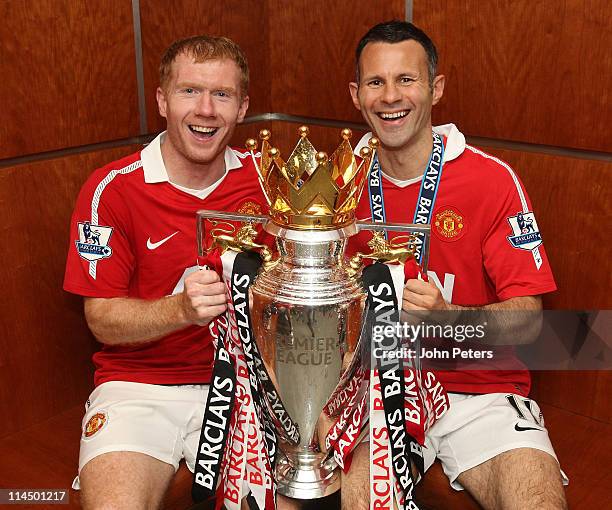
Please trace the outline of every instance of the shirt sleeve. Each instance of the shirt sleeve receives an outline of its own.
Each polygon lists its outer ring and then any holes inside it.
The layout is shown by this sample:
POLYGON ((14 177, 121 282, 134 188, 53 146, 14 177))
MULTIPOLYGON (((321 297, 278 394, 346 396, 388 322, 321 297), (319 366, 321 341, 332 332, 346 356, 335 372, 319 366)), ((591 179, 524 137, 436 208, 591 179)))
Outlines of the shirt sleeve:
POLYGON ((79 195, 70 223, 70 237, 64 282, 64 290, 84 296, 106 298, 127 296, 134 265, 134 256, 130 241, 131 223, 128 206, 117 188, 121 176, 117 176, 109 182, 109 178, 100 179, 97 171, 84 186, 79 195))
POLYGON ((487 275, 494 285, 498 298, 502 301, 515 297, 538 295, 556 290, 556 286, 530 200, 518 176, 509 167, 497 173, 498 178, 493 181, 489 194, 489 202, 487 208, 493 212, 492 221, 485 232, 483 242, 483 260, 487 275))

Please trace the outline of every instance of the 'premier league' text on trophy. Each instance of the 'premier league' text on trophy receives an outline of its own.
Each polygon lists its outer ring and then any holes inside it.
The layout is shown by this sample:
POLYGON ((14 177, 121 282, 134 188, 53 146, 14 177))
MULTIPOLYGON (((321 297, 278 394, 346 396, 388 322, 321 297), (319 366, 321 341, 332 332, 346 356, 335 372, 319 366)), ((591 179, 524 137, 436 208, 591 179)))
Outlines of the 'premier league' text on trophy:
POLYGON ((351 379, 366 356, 352 356, 359 344, 366 295, 359 280, 364 257, 386 262, 404 262, 413 256, 417 242, 423 255, 421 268, 426 271, 430 225, 387 224, 356 221, 355 211, 376 153, 377 139, 372 138, 356 159, 349 141, 352 133, 347 129, 341 130, 342 142, 329 158, 325 152, 317 152, 308 139, 308 127, 299 127, 300 139, 290 156, 284 162, 278 149, 271 146, 269 130, 261 130, 261 156, 256 154, 257 142, 250 138, 246 143, 257 169, 261 186, 270 207, 269 216, 208 211, 198 211, 198 238, 200 255, 204 253, 204 222, 243 222, 243 226, 228 233, 227 229, 211 229, 214 247, 238 252, 257 248, 264 261, 252 289, 252 331, 261 365, 258 374, 274 386, 270 392, 262 385, 260 393, 264 402, 265 412, 279 439, 280 451, 276 458, 275 476, 279 493, 293 498, 312 499, 325 496, 338 490, 341 481, 333 457, 322 451, 324 421, 333 421, 342 410, 341 406, 329 404, 351 385, 351 379), (373 231, 369 254, 358 254, 349 260, 344 255, 347 239, 364 228, 373 231), (268 247, 255 243, 255 223, 263 223, 265 230, 276 237, 277 256, 268 247), (385 240, 384 231, 411 232, 390 241, 385 240), (346 369, 348 359, 353 360, 346 369))

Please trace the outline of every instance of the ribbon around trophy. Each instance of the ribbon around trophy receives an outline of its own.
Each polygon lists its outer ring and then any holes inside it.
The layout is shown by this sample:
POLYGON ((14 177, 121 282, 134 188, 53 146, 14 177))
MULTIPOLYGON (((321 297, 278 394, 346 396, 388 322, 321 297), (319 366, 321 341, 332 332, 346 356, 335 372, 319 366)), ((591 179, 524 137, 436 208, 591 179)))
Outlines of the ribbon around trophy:
MULTIPOLYGON (((413 490, 424 469, 422 451, 425 432, 442 414, 435 414, 433 396, 447 398, 432 372, 422 372, 420 367, 400 358, 378 357, 375 366, 370 367, 370 349, 398 350, 400 339, 389 337, 373 339, 374 327, 398 322, 404 275, 404 266, 375 263, 363 269, 362 280, 367 296, 358 348, 323 411, 329 417, 338 417, 325 438, 325 447, 341 468, 348 471, 352 451, 361 442, 370 440, 370 508, 376 508, 395 500, 399 508, 416 509, 413 490)), ((272 422, 279 419, 265 402, 261 392, 276 394, 268 376, 253 338, 249 313, 249 286, 255 278, 262 259, 253 252, 238 253, 229 251, 220 256, 217 251, 209 256, 209 262, 223 275, 231 297, 227 313, 210 324, 216 343, 216 356, 197 454, 192 494, 194 501, 215 500, 215 508, 239 509, 244 497, 252 509, 276 509, 276 489, 273 475, 277 450, 277 440, 272 422)))
POLYGON ((263 401, 262 392, 269 391, 273 396, 276 392, 270 382, 253 338, 249 312, 249 295, 248 288, 254 279, 262 261, 256 253, 228 251, 221 256, 217 250, 209 256, 208 260, 223 277, 231 296, 227 312, 211 323, 211 332, 216 343, 216 354, 210 388, 205 410, 195 466, 192 493, 194 501, 214 500, 216 508, 239 509, 244 496, 252 509, 275 508, 275 483, 272 475, 276 458, 277 438, 272 426, 272 419, 270 411, 263 401))
MULTIPOLYGON (((346 471, 350 468, 351 452, 361 442, 369 439, 370 455, 370 508, 390 508, 394 500, 399 508, 418 509, 414 499, 414 488, 424 471, 422 447, 426 431, 449 407, 448 396, 432 372, 422 370, 417 360, 381 355, 372 358, 372 351, 379 353, 397 351, 401 348, 401 339, 393 336, 377 336, 372 334, 375 328, 398 323, 405 269, 403 265, 391 265, 378 262, 366 267, 362 274, 362 282, 367 294, 359 345, 336 390, 324 408, 326 416, 337 415, 338 409, 343 410, 325 438, 325 446, 341 468, 346 471), (369 366, 372 359, 376 365, 369 366)), ((414 267, 406 270, 411 273, 414 267)))
MULTIPOLYGON (((399 356, 372 356, 372 352, 397 350, 402 346, 400 337, 374 335, 381 327, 398 323, 405 270, 418 268, 413 258, 405 266, 406 258, 398 258, 395 245, 382 245, 380 236, 374 236, 372 259, 379 260, 362 270, 362 283, 366 296, 360 337, 356 349, 321 414, 332 425, 324 438, 318 437, 327 450, 325 463, 331 456, 344 471, 349 470, 352 450, 366 440, 370 449, 370 508, 392 507, 394 501, 400 509, 415 509, 414 486, 424 471, 422 447, 426 430, 448 409, 448 397, 433 373, 421 370, 419 359, 404 359, 399 356), (443 399, 446 406, 433 405, 443 399)), ((255 245, 237 239, 238 249, 214 250, 207 255, 207 262, 223 275, 230 297, 227 312, 210 323, 210 329, 215 341, 216 355, 196 459, 192 496, 195 501, 213 501, 216 509, 238 510, 244 498, 251 509, 272 510, 276 508, 275 463, 277 459, 279 434, 283 440, 299 444, 299 431, 284 407, 263 362, 254 337, 249 304, 249 289, 262 263, 260 256, 247 250, 255 245)), ((329 211, 330 200, 341 200, 341 204, 315 220, 324 229, 350 221, 353 213, 342 204, 357 203, 370 163, 357 165, 348 142, 350 130, 342 130, 342 145, 329 160, 324 153, 317 153, 307 140, 308 129, 302 126, 298 145, 286 164, 281 160, 278 150, 268 146, 269 131, 260 133, 263 142, 258 170, 261 185, 271 207, 271 217, 277 225, 312 224, 307 210, 329 211), (323 195, 318 187, 323 181, 328 188, 323 195), (321 202, 315 208, 309 193, 321 202), (300 162, 293 170, 288 161, 300 162), (321 182, 324 173, 330 174, 321 182)), ((271 253, 262 251, 264 269, 271 261, 271 253)), ((370 153, 362 151, 362 157, 375 155, 375 144, 370 143, 370 153)), ((247 142, 256 164, 254 139, 247 142)))

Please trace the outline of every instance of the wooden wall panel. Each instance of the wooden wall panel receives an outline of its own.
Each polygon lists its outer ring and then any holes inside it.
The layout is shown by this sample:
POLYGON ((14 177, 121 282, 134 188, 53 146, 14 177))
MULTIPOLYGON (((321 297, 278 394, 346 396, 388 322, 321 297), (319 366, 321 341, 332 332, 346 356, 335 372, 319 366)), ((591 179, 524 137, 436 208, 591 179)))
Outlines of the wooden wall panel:
POLYGON ((355 80, 354 53, 357 42, 371 26, 378 22, 393 18, 403 19, 405 15, 405 2, 401 0, 360 0, 349 2, 337 2, 301 0, 269 0, 269 47, 271 66, 269 85, 271 91, 272 111, 330 119, 361 121, 361 117, 352 104, 348 90, 348 82, 355 80))
POLYGON ((4 0, 0 2, 0 39, 2 43, 0 62, 0 95, 2 99, 2 121, 0 125, 0 159, 137 135, 139 127, 131 4, 125 0, 109 0, 94 2, 83 0, 37 0, 33 6, 31 2, 4 0))
POLYGON ((612 423, 612 399, 610 399, 610 389, 612 385, 612 371, 532 371, 532 391, 531 396, 538 402, 548 403, 577 414, 594 418, 607 423, 612 423))
POLYGON ((0 416, 0 437, 46 419, 52 415, 83 402, 93 386, 91 355, 96 345, 86 326, 83 316, 81 298, 64 292, 62 286, 68 242, 69 221, 79 189, 93 169, 134 151, 136 147, 123 147, 94 153, 89 153, 2 169, 0 173, 0 209, 2 213, 0 256, 3 263, 0 269, 0 281, 4 282, 0 300, 0 416))
POLYGON ((435 122, 456 122, 470 135, 586 149, 610 151, 608 124, 612 114, 612 103, 609 84, 612 77, 612 11, 607 0, 549 0, 534 2, 527 0, 484 2, 480 0, 440 1, 433 7, 430 1, 416 0, 414 4, 414 22, 428 33, 437 45, 441 58, 440 71, 448 77, 445 96, 435 111, 435 122))
POLYGON ((148 128, 149 133, 165 130, 165 120, 159 116, 155 96, 159 80, 158 68, 163 52, 174 41, 181 38, 202 34, 227 36, 240 45, 245 53, 249 62, 251 83, 250 90, 250 106, 248 114, 260 113, 270 111, 269 92, 269 76, 268 69, 269 57, 266 50, 267 30, 266 2, 245 2, 241 0, 179 0, 171 2, 164 0, 140 0, 141 14, 143 59, 148 128))
POLYGON ((482 147, 485 151, 500 157, 513 167, 525 185, 532 202, 559 290, 555 293, 546 296, 545 303, 550 309, 612 309, 612 298, 609 291, 612 286, 612 273, 610 269, 609 236, 609 226, 612 222, 610 207, 612 200, 610 182, 610 164, 606 162, 482 147))

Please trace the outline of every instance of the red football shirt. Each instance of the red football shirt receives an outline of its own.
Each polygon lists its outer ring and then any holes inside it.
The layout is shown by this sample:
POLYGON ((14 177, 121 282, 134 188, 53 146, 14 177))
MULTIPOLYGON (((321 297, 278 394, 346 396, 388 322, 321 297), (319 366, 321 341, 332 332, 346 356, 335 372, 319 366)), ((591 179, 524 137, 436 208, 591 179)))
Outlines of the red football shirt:
MULTIPOLYGON (((557 290, 539 234, 529 199, 518 177, 506 163, 464 143, 465 139, 453 124, 433 128, 445 138, 444 164, 431 222, 432 228, 428 276, 440 289, 447 302, 465 306, 481 306, 506 300, 513 297, 537 295, 557 290)), ((494 360, 474 361, 469 368, 486 368, 491 370, 457 370, 441 372, 437 375, 448 391, 471 393, 513 392, 527 395, 530 387, 530 375, 513 355, 513 347, 496 348, 494 360)), ((382 175, 386 221, 412 223, 422 178, 399 182, 382 175)), ((349 254, 357 251, 368 252, 366 244, 372 234, 363 232, 349 241, 349 254)), ((357 210, 358 219, 369 219, 371 215, 367 182, 357 210)), ((370 136, 366 135, 355 149, 356 154, 370 136)), ((481 343, 474 346, 481 350, 487 347, 481 343)))
MULTIPOLYGON (((124 297, 155 299, 181 292, 185 276, 197 269, 196 212, 201 209, 250 212, 267 212, 266 201, 260 189, 252 159, 243 151, 227 148, 225 154, 226 176, 208 189, 208 196, 199 198, 170 184, 160 151, 161 135, 140 152, 109 164, 95 171, 82 188, 71 220, 70 243, 63 289, 83 296, 103 298, 124 297)), ((94 356, 96 385, 114 380, 159 384, 209 383, 214 355, 212 341, 207 327, 191 326, 151 342, 131 346, 105 345, 94 356)))

